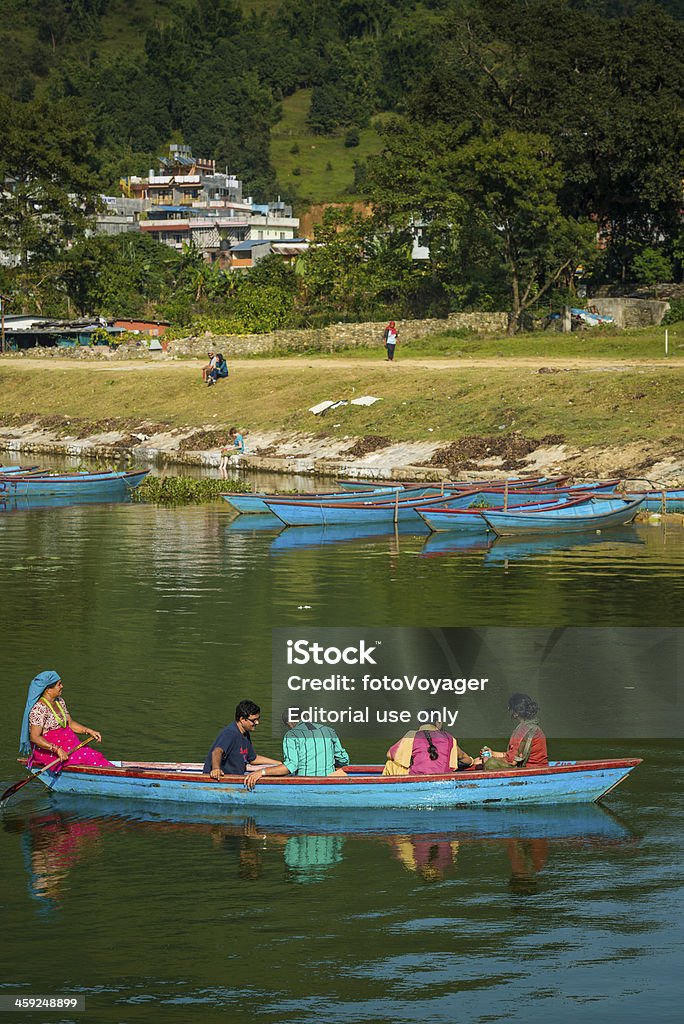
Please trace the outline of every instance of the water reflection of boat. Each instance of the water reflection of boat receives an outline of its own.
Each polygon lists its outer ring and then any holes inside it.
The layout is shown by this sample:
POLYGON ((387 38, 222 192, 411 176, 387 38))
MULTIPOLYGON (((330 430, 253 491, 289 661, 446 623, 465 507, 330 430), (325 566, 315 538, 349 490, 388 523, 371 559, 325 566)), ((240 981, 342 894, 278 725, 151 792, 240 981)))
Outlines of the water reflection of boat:
POLYGON ((497 538, 487 552, 484 560, 486 564, 522 559, 553 551, 563 551, 595 545, 633 544, 641 546, 645 543, 636 527, 627 526, 620 528, 612 528, 609 534, 593 531, 569 534, 561 533, 538 536, 521 536, 506 538, 497 538))
POLYGON ((433 532, 427 537, 421 553, 422 557, 433 557, 451 554, 463 554, 478 551, 488 551, 494 541, 494 536, 492 532, 471 533, 454 531, 450 532, 433 532))
POLYGON ((314 548, 327 545, 367 539, 380 539, 397 535, 409 535, 424 536, 428 531, 426 526, 416 522, 400 522, 396 524, 377 525, 361 523, 357 525, 339 526, 309 526, 284 529, 272 542, 270 551, 277 553, 306 548, 314 548))
POLYGON ((267 854, 281 857, 291 879, 301 885, 323 881, 344 858, 346 841, 369 841, 387 847, 394 861, 428 882, 438 881, 456 871, 458 853, 471 847, 478 853, 487 847, 500 847, 507 855, 511 866, 510 884, 522 892, 533 891, 536 876, 554 848, 573 846, 596 849, 623 846, 635 838, 627 826, 612 814, 594 805, 552 808, 489 809, 424 812, 259 811, 253 815, 227 814, 216 809, 142 804, 136 801, 118 801, 115 814, 110 802, 95 798, 87 801, 53 794, 49 810, 15 812, 2 820, 5 831, 21 835, 30 893, 47 911, 58 907, 66 889, 69 870, 97 854, 109 834, 121 831, 178 836, 187 833, 214 845, 225 845, 236 858, 239 877, 253 879, 260 876, 267 854))
POLYGON ((128 492, 118 496, 106 497, 101 494, 82 495, 71 497, 62 495, 35 497, 13 497, 0 494, 0 511, 11 512, 24 512, 90 505, 111 505, 130 504, 133 500, 128 492))
POLYGON ((219 824, 241 835, 248 829, 257 834, 334 834, 369 837, 412 834, 464 841, 471 840, 541 837, 553 841, 575 841, 588 845, 620 841, 633 837, 631 831, 613 812, 594 804, 497 808, 458 808, 446 810, 360 809, 250 808, 249 813, 234 811, 203 805, 196 807, 180 805, 147 804, 136 800, 120 800, 115 803, 95 796, 86 802, 77 797, 53 793, 50 799, 55 810, 89 820, 100 818, 142 822, 162 822, 202 827, 219 824))
POLYGON ((238 516, 226 526, 226 533, 245 533, 273 531, 282 531, 284 528, 282 521, 276 516, 267 512, 262 514, 254 514, 247 516, 238 516))

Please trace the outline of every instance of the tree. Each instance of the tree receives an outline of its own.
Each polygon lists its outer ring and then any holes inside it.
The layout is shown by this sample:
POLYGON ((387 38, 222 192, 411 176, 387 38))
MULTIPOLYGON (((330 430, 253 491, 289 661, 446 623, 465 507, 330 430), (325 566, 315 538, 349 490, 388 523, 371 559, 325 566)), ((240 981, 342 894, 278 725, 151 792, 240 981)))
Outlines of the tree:
POLYGON ((558 198, 563 181, 562 169, 553 156, 548 138, 512 131, 472 137, 466 124, 458 130, 445 125, 424 127, 396 122, 386 137, 387 145, 381 156, 369 160, 369 195, 387 224, 422 219, 428 238, 433 279, 442 283, 454 295, 467 296, 464 286, 476 264, 485 295, 504 275, 509 288, 511 333, 521 326, 525 313, 565 275, 571 276, 576 265, 591 260, 596 232, 590 223, 562 215, 558 198))
POLYGON ((126 233, 116 236, 96 236, 88 238, 74 246, 67 253, 63 262, 63 281, 68 298, 81 315, 98 314, 108 316, 118 315, 139 316, 150 315, 168 295, 181 296, 185 307, 189 306, 194 297, 197 281, 193 274, 197 268, 194 259, 178 253, 143 233, 126 233))
POLYGON ((595 229, 590 223, 562 215, 559 204, 559 194, 563 180, 562 167, 553 157, 549 140, 542 136, 512 132, 507 132, 489 139, 476 139, 460 149, 454 157, 455 169, 461 194, 489 228, 496 252, 506 269, 510 284, 511 304, 509 334, 521 327, 525 313, 566 274, 590 259, 595 248, 595 229))
POLYGON ((632 257, 644 247, 674 238, 679 229, 682 196, 684 120, 684 67, 680 57, 684 44, 684 26, 657 6, 579 4, 554 0, 534 0, 502 6, 499 0, 464 1, 446 17, 430 63, 417 77, 406 101, 413 119, 427 125, 440 120, 452 126, 468 119, 481 135, 494 130, 541 133, 553 140, 555 156, 563 168, 565 178, 557 197, 564 215, 595 218, 608 245, 604 264, 609 278, 628 279, 632 257))
POLYGON ((325 211, 323 222, 315 230, 315 242, 301 259, 299 268, 305 301, 311 311, 316 313, 325 308, 329 318, 336 316, 345 319, 375 318, 393 312, 397 315, 408 313, 413 296, 420 290, 422 271, 411 260, 411 236, 404 230, 388 229, 376 218, 363 216, 349 208, 330 208, 325 211))
POLYGON ((0 248, 17 256, 22 268, 26 268, 30 260, 51 257, 84 235, 98 204, 97 183, 94 172, 96 164, 92 137, 77 106, 66 101, 56 103, 34 102, 26 104, 16 103, 0 97, 0 122, 4 126, 0 138, 0 248))
POLYGON ((651 286, 670 281, 672 277, 673 269, 671 261, 662 250, 647 247, 634 257, 632 265, 635 279, 638 283, 651 286))

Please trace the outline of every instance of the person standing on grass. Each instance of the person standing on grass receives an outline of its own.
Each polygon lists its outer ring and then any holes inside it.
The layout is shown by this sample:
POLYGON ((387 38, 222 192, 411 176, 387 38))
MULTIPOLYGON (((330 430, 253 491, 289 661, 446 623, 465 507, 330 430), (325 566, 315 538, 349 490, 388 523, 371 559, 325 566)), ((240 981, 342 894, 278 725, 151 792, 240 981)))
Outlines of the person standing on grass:
POLYGON ((383 332, 384 343, 387 353, 387 361, 393 361, 396 347, 398 343, 398 334, 395 323, 394 321, 390 321, 383 332))

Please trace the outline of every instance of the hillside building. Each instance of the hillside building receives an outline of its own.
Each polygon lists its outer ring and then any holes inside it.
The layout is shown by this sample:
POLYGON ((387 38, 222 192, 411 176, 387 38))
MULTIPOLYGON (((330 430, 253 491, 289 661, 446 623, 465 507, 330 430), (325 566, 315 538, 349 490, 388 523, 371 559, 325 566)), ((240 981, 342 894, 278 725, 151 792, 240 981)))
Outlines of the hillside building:
POLYGON ((192 244, 210 261, 218 260, 228 267, 231 263, 229 254, 232 247, 246 241, 267 241, 280 242, 295 239, 298 234, 299 222, 288 205, 280 200, 265 204, 254 204, 251 197, 243 197, 243 183, 233 175, 217 171, 214 160, 195 158, 188 146, 172 145, 168 157, 160 158, 158 173, 151 168, 147 177, 129 176, 121 181, 122 198, 104 197, 108 213, 97 218, 97 231, 112 234, 122 230, 141 230, 172 248, 180 249, 186 244, 192 244))

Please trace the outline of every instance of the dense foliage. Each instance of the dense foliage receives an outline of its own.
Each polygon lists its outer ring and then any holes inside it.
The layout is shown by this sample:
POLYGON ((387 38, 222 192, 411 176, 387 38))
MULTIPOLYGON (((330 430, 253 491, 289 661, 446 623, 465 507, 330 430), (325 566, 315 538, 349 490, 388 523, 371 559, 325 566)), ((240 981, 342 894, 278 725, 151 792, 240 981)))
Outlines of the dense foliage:
POLYGON ((682 0, 644 6, 624 0, 371 0, 280 0, 255 6, 235 0, 5 0, 0 31, 0 179, 13 184, 0 198, 0 248, 19 258, 17 271, 0 270, 0 288, 23 305, 55 313, 67 310, 166 315, 183 325, 195 320, 247 330, 330 319, 443 312, 456 308, 508 308, 515 328, 530 311, 597 284, 649 284, 682 275, 684 35, 682 0), (162 252, 145 238, 81 240, 98 192, 112 190, 123 173, 145 173, 170 140, 182 141, 243 177, 247 190, 261 199, 279 187, 269 156, 269 131, 278 118, 280 100, 301 88, 311 89, 310 129, 339 135, 340 145, 356 146, 359 132, 380 111, 393 117, 384 123, 384 153, 357 166, 357 187, 374 206, 372 218, 342 211, 330 215, 318 232, 325 249, 312 250, 294 270, 269 266, 237 280, 201 264, 195 253, 162 252), (417 222, 431 254, 424 264, 411 261, 407 226, 417 222))

